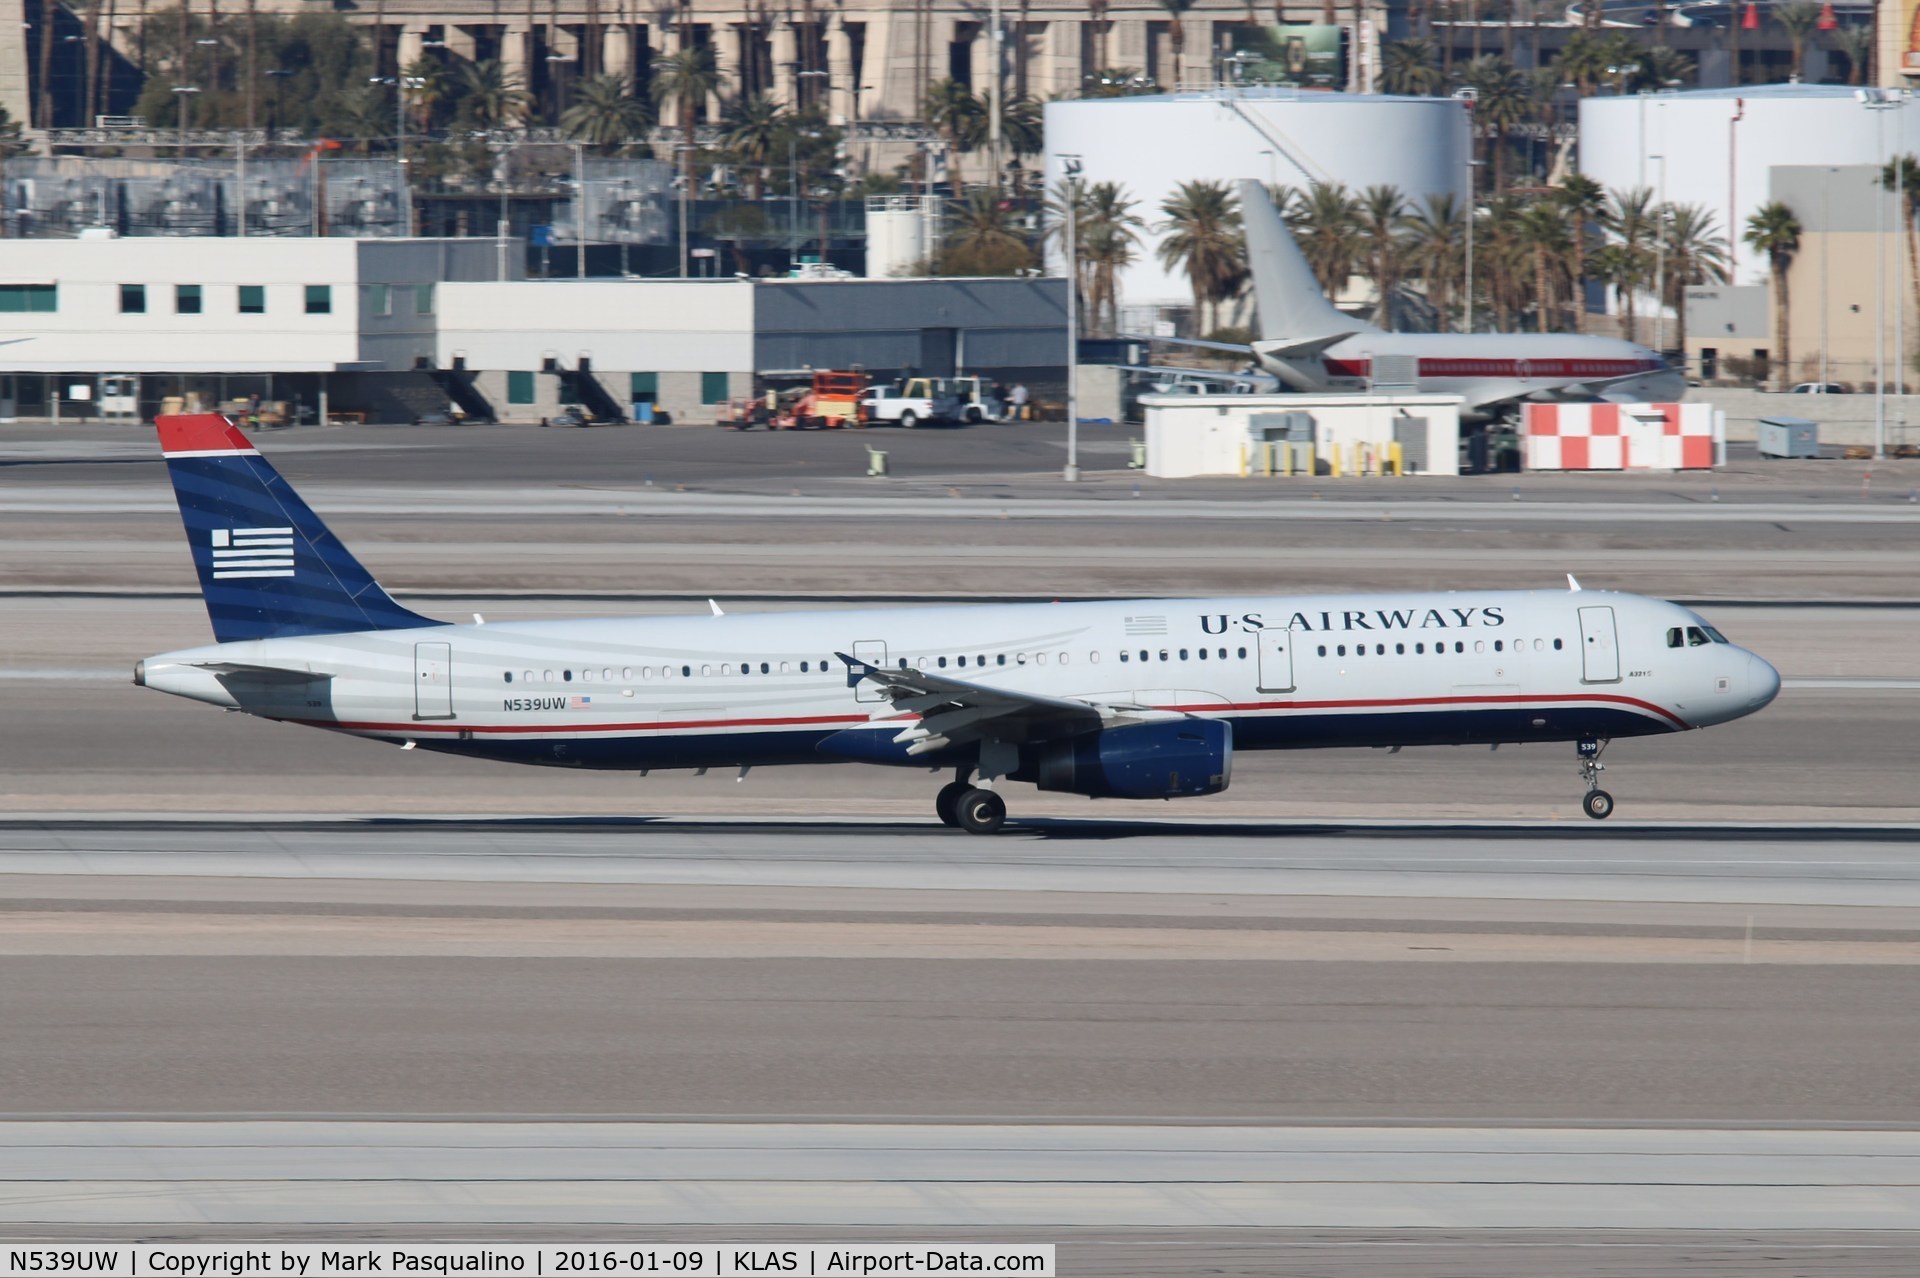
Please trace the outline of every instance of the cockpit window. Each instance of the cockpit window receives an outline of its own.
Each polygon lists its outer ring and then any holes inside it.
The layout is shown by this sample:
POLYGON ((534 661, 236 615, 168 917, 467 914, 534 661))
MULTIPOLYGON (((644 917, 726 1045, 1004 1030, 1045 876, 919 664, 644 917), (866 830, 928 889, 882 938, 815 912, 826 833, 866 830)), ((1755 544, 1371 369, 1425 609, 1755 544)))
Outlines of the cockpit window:
POLYGON ((1730 644, 1730 641, 1720 632, 1716 629, 1710 626, 1704 626, 1703 628, 1712 641, 1719 644, 1730 644))
POLYGON ((1701 628, 1696 626, 1688 626, 1687 631, 1688 646, 1703 646, 1711 642, 1701 628))
POLYGON ((1670 648, 1679 648, 1683 646, 1683 630, 1679 627, 1674 627, 1667 630, 1666 635, 1666 645, 1670 648))

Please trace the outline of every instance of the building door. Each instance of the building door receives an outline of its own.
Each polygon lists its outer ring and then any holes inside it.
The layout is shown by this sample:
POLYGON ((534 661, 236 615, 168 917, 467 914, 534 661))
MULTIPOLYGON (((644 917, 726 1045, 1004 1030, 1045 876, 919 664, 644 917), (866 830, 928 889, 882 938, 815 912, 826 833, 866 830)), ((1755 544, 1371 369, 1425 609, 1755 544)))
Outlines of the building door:
POLYGON ((17 421, 18 404, 16 378, 12 375, 0 375, 0 422, 11 424, 17 421))
POLYGON ((415 643, 415 660, 416 720, 449 719, 454 717, 451 692, 451 645, 444 642, 415 643))
MULTIPOLYGON (((883 667, 887 662, 887 642, 877 641, 858 641, 853 645, 852 654, 857 661, 876 667, 883 667)), ((855 685, 856 700, 864 702, 880 702, 886 699, 881 690, 864 680, 855 685)))
POLYGON ((1285 629, 1268 627, 1257 632, 1258 671, 1258 687, 1261 692, 1289 692, 1294 690, 1292 651, 1292 631, 1285 629))
POLYGON ((957 329, 949 327, 930 327, 920 329, 920 366, 917 371, 925 376, 942 378, 954 376, 958 370, 956 366, 958 338, 957 329))
POLYGON ((1614 612, 1610 606, 1579 607, 1583 661, 1583 681, 1589 683, 1617 682, 1621 679, 1614 612))

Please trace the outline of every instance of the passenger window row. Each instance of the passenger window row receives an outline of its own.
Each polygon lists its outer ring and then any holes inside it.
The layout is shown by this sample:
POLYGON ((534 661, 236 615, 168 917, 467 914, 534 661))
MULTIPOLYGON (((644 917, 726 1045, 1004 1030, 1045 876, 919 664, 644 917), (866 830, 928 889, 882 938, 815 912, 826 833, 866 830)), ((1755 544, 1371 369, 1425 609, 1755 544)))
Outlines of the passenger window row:
MULTIPOLYGON (((1517 653, 1525 651, 1527 643, 1524 639, 1500 640, 1492 640, 1492 651, 1496 653, 1508 652, 1517 653)), ((1446 654, 1449 650, 1446 641, 1437 641, 1432 644, 1432 652, 1436 655, 1446 654)), ((1426 641, 1416 641, 1412 646, 1413 655, 1426 655, 1428 648, 1426 641)), ((1348 644, 1332 645, 1331 655, 1344 657, 1349 654, 1348 644)), ((1368 656, 1368 646, 1362 643, 1352 645, 1352 656, 1368 656)), ((1452 641, 1451 653, 1464 654, 1468 649, 1465 641, 1452 641)), ((1533 651, 1546 651, 1549 641, 1541 638, 1531 640, 1533 651)), ((1481 639, 1473 641, 1473 652, 1486 653, 1489 641, 1481 639)), ((1394 655, 1407 655, 1408 643, 1396 642, 1393 646, 1394 655)), ((1384 643, 1377 643, 1373 645, 1373 655, 1388 655, 1388 646, 1384 643)), ((1324 658, 1330 655, 1329 646, 1322 644, 1317 646, 1317 655, 1324 658)), ((1564 648, 1563 640, 1556 638, 1550 641, 1552 650, 1558 651, 1564 648)))
MULTIPOLYGON (((702 664, 697 667, 700 676, 727 676, 761 674, 789 674, 794 672, 794 663, 786 661, 753 663, 749 662, 734 663, 728 662, 702 664)), ((696 667, 690 664, 670 665, 619 668, 620 679, 630 681, 637 677, 642 680, 694 677, 696 667)), ((577 673, 573 668, 557 671, 549 669, 543 671, 525 670, 520 675, 521 682, 573 682, 577 673)), ((613 682, 615 673, 612 667, 602 667, 597 672, 592 668, 582 668, 577 672, 581 682, 613 682)), ((825 659, 816 663, 810 660, 798 662, 798 673, 828 673, 831 667, 825 659)), ((503 671, 504 683, 515 683, 515 672, 503 671)))

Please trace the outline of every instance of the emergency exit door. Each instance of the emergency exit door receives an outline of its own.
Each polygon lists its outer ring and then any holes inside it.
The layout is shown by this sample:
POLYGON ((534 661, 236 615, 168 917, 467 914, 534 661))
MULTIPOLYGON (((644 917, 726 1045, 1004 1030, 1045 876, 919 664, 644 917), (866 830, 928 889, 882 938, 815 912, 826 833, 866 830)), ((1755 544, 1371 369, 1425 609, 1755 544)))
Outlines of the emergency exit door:
MULTIPOLYGON (((874 667, 884 667, 887 662, 887 645, 885 641, 859 641, 853 644, 852 653, 855 660, 874 667)), ((863 702, 878 702, 886 699, 883 690, 863 679, 855 687, 856 700, 863 702)))
POLYGON ((1583 681, 1589 683, 1617 682, 1621 679, 1614 610, 1609 606, 1579 607, 1583 664, 1583 681))
POLYGON ((424 642, 415 644, 415 684, 416 706, 414 716, 416 720, 449 719, 454 717, 451 693, 451 646, 444 642, 424 642))
POLYGON ((1291 630, 1264 627, 1257 634, 1258 672, 1258 687, 1261 692, 1289 692, 1294 690, 1291 630))

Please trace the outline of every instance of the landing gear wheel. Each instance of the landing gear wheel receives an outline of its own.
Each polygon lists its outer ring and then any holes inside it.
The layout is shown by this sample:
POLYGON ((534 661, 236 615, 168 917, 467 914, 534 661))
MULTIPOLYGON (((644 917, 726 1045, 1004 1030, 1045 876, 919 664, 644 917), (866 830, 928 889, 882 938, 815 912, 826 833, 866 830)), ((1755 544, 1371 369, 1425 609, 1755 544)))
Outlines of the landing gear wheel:
POLYGON ((1583 809, 1589 817, 1598 820, 1603 820, 1610 816, 1614 807, 1614 800, 1608 792, 1595 788, 1583 797, 1583 809))
POLYGON ((992 834, 997 832, 1005 822, 1006 804, 997 794, 987 790, 970 788, 958 800, 955 810, 959 826, 971 834, 992 834))
POLYGON ((959 826, 958 807, 959 801, 972 787, 968 781, 956 781, 943 786, 937 794, 935 802, 936 813, 943 824, 952 827, 959 826))

